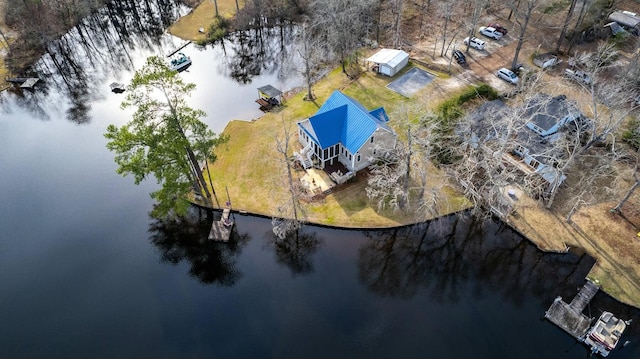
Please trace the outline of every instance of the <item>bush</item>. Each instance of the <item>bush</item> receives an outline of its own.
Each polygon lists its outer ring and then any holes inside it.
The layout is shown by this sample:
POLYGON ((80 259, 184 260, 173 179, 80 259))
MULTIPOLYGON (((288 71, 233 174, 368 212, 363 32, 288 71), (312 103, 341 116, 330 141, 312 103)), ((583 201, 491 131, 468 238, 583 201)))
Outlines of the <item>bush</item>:
POLYGON ((436 109, 436 113, 441 122, 448 124, 461 117, 464 113, 462 106, 467 102, 477 98, 482 98, 488 100, 494 100, 498 98, 498 94, 493 88, 486 84, 483 84, 477 87, 470 87, 458 95, 451 98, 439 104, 436 109))
POLYGON ((214 43, 224 38, 227 34, 227 30, 229 26, 229 21, 225 18, 221 16, 217 16, 212 23, 207 31, 205 39, 199 40, 198 43, 199 45, 203 46, 210 43, 214 43))
POLYGON ((625 130, 622 135, 624 141, 628 143, 632 146, 637 150, 640 149, 640 121, 638 118, 634 118, 629 121, 625 130))
POLYGON ((493 88, 486 84, 482 84, 481 86, 468 88, 459 94, 441 103, 437 106, 435 111, 438 123, 438 130, 440 143, 436 144, 436 160, 437 164, 449 164, 458 160, 458 158, 453 150, 457 145, 450 142, 454 141, 458 138, 453 133, 458 119, 463 116, 465 112, 462 106, 467 102, 478 98, 482 98, 488 100, 494 100, 498 98, 498 94, 493 88))

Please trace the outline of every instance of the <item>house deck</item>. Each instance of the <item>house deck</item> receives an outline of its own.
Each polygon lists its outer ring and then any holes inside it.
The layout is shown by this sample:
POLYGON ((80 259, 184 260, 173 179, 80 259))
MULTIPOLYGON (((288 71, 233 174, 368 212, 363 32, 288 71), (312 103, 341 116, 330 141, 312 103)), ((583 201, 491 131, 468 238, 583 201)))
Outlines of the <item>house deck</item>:
POLYGON ((335 173, 345 174, 350 171, 341 163, 335 160, 335 163, 331 165, 327 164, 324 169, 309 168, 305 170, 306 172, 301 179, 301 181, 305 187, 309 189, 315 195, 323 193, 328 193, 339 184, 332 178, 332 174, 335 173))
POLYGON ((332 181, 329 175, 324 171, 319 169, 311 168, 307 169, 305 175, 301 178, 301 182, 315 195, 330 192, 332 188, 336 186, 336 183, 332 181))
POLYGON ((273 104, 271 103, 266 99, 262 98, 258 98, 255 102, 259 104, 260 106, 260 110, 265 112, 269 111, 273 108, 273 104))

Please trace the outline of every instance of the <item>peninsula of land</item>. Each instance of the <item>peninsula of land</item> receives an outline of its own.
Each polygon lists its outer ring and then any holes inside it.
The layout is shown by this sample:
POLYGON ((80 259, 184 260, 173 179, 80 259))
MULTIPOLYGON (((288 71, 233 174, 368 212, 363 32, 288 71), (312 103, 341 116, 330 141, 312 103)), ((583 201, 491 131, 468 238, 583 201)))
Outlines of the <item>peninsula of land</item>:
MULTIPOLYGON (((228 188, 234 210, 268 216, 275 216, 281 199, 288 194, 282 180, 282 164, 276 149, 276 138, 283 138, 286 130, 293 134, 293 142, 297 143, 295 123, 313 115, 334 90, 339 90, 352 97, 368 108, 384 107, 390 113, 399 106, 409 103, 420 103, 426 106, 434 106, 470 86, 475 86, 483 79, 482 67, 471 67, 477 75, 470 77, 466 71, 454 67, 450 74, 433 70, 447 68, 447 61, 436 62, 428 54, 431 45, 414 45, 411 54, 414 66, 432 65, 430 71, 437 76, 433 83, 411 98, 406 98, 386 89, 390 79, 366 71, 353 80, 348 78, 337 68, 313 86, 315 101, 304 101, 304 93, 295 91, 285 94, 283 106, 254 121, 240 119, 231 121, 223 131, 231 140, 217 150, 218 160, 210 168, 215 188, 228 188)), ((569 224, 561 214, 549 210, 519 191, 517 199, 514 203, 514 211, 504 221, 534 243, 542 250, 552 252, 563 252, 573 248, 585 251, 597 260, 588 277, 601 285, 603 290, 622 302, 640 308, 640 246, 634 226, 610 211, 615 204, 614 200, 601 202, 580 208, 569 224)), ((470 204, 449 180, 434 167, 429 185, 443 199, 439 203, 437 212, 430 216, 390 211, 380 211, 366 197, 366 177, 358 176, 350 183, 316 201, 305 203, 307 223, 347 228, 386 228, 407 225, 468 209, 470 204)), ((196 29, 202 25, 189 25, 190 17, 181 19, 172 32, 176 35, 189 40, 198 40, 196 29)), ((211 3, 205 1, 193 12, 195 19, 203 20, 198 11, 211 14, 211 3)), ((567 88, 558 87, 548 89, 553 93, 562 93, 567 88)), ((525 48, 526 59, 536 48, 525 48)), ((509 56, 497 52, 494 56, 509 56)), ((226 2, 218 1, 219 7, 226 2)))

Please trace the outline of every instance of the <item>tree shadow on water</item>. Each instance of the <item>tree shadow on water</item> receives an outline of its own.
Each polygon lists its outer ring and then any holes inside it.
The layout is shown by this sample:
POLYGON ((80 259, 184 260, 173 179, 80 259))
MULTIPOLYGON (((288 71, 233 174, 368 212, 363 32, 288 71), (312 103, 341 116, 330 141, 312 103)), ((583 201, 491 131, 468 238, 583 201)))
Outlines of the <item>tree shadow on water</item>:
POLYGON ((322 242, 318 237, 316 232, 306 231, 303 227, 289 232, 284 238, 280 238, 272 231, 268 232, 267 237, 269 246, 274 248, 276 256, 277 262, 286 266, 290 269, 293 275, 313 273, 313 264, 311 261, 312 254, 318 250, 322 242))
POLYGON ((569 289, 575 296, 575 286, 583 284, 585 276, 593 264, 594 260, 584 253, 569 253, 565 254, 545 253, 539 250, 526 239, 499 222, 488 220, 480 220, 465 214, 451 216, 420 224, 391 230, 367 232, 368 241, 361 247, 358 262, 360 280, 373 292, 381 296, 411 298, 422 290, 435 302, 456 302, 460 300, 468 284, 472 284, 471 295, 479 298, 489 293, 496 293, 515 305, 520 305, 530 297, 553 298, 558 295, 566 295, 569 289))
POLYGON ((152 218, 149 230, 151 242, 159 249, 162 261, 177 264, 185 260, 190 264, 189 274, 197 278, 201 282, 207 284, 216 284, 221 286, 230 287, 237 283, 243 274, 236 268, 237 259, 242 248, 250 239, 249 234, 240 234, 234 229, 229 242, 221 242, 211 241, 207 239, 214 216, 212 212, 192 206, 186 216, 161 219, 152 218))

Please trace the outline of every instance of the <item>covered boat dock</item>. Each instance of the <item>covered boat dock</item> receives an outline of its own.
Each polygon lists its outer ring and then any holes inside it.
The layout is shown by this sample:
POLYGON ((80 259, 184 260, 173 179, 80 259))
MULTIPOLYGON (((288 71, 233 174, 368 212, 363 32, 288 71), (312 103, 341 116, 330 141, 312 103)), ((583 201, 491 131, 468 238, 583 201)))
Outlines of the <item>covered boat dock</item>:
POLYGON ((279 105, 282 101, 282 96, 283 92, 271 85, 266 85, 258 88, 259 98, 255 101, 260 105, 260 109, 265 112, 269 111, 274 107, 279 105))

